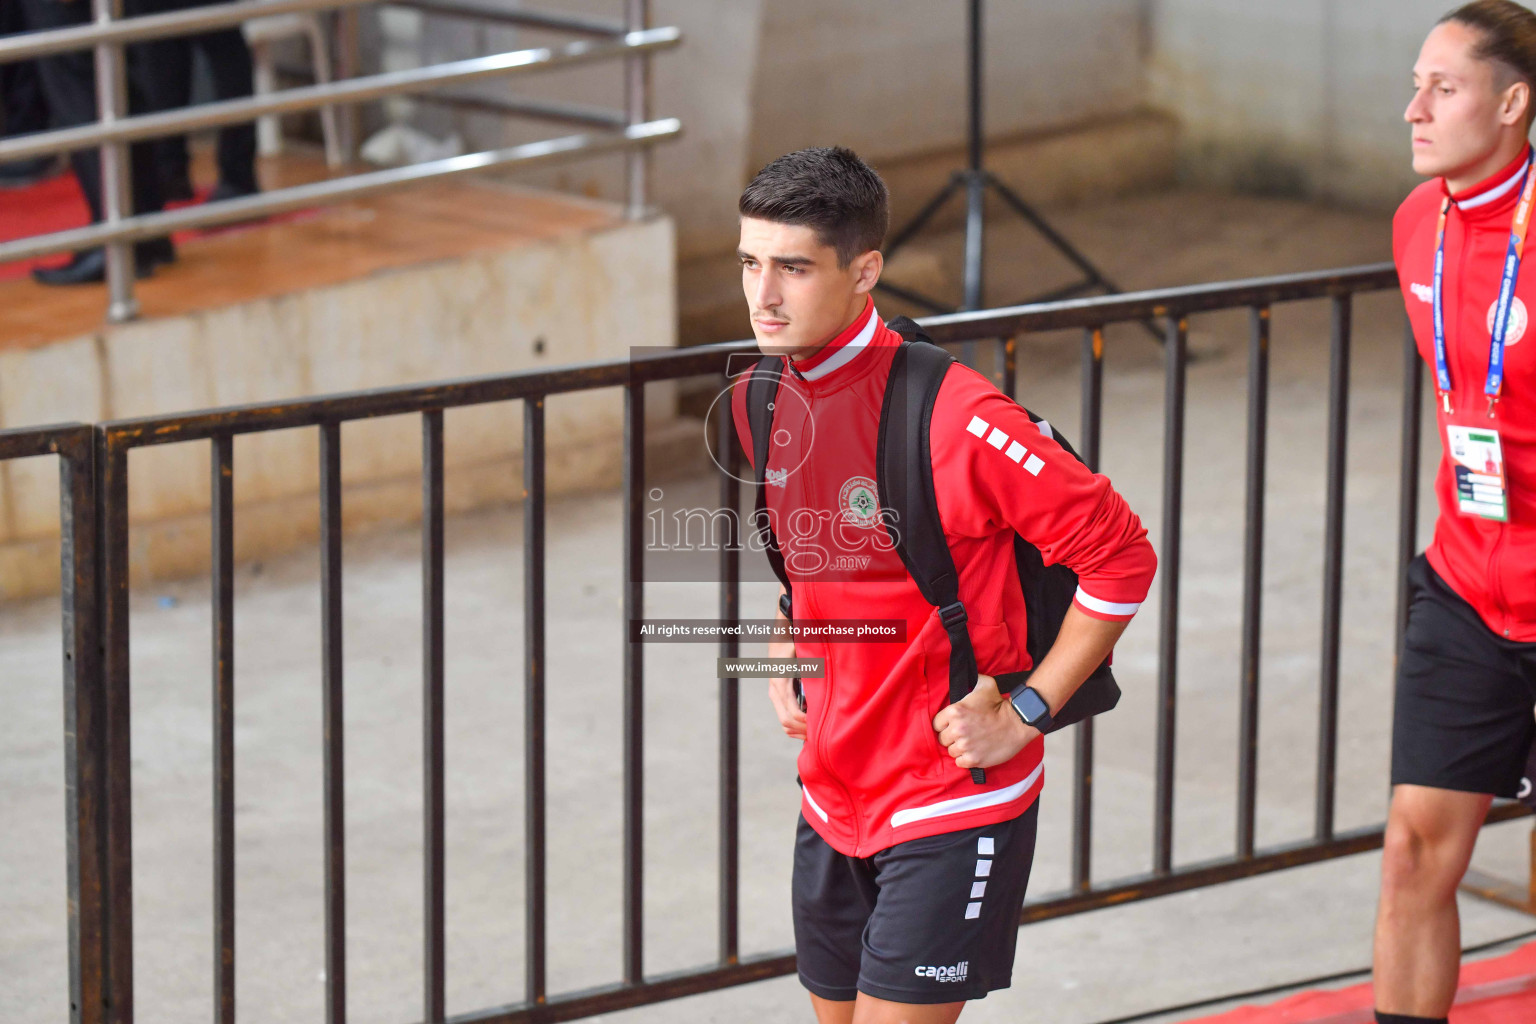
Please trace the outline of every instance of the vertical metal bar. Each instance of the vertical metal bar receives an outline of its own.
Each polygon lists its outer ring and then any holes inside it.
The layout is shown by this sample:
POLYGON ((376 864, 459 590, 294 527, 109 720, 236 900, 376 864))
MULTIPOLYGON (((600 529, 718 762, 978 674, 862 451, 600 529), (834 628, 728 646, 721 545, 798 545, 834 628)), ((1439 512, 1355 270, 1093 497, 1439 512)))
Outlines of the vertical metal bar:
POLYGON ((623 711, 624 815, 623 873, 624 877, 623 956, 623 982, 638 985, 643 979, 643 645, 631 641, 629 624, 643 617, 643 512, 645 434, 643 382, 626 384, 624 440, 624 602, 625 642, 623 711))
POLYGON ((1240 700, 1237 835, 1237 857, 1250 858, 1254 854, 1257 789, 1260 659, 1266 470, 1270 316, 1268 306, 1250 309, 1248 404, 1248 442, 1245 511, 1245 531, 1240 700))
MULTIPOLYGON (((626 112, 631 126, 649 120, 651 103, 650 70, 649 55, 641 53, 625 57, 626 112)), ((627 213, 631 219, 641 218, 646 214, 648 194, 649 160, 648 147, 640 147, 626 153, 626 191, 627 213)), ((629 32, 644 31, 650 25, 650 0, 625 0, 625 18, 629 32)))
POLYGON ((1011 398, 1015 397, 1017 384, 1017 355, 1018 343, 1016 335, 1003 338, 1003 392, 1011 398))
POLYGON ((101 674, 105 719, 103 742, 105 845, 105 887, 107 892, 106 947, 108 1024, 132 1024, 134 1007, 133 970, 132 812, 128 569, 128 449, 116 445, 105 428, 98 428, 96 450, 98 510, 98 606, 101 618, 101 674))
MULTIPOLYGON (((983 168, 984 128, 983 105, 983 13, 981 0, 970 0, 968 7, 968 130, 967 134, 968 164, 966 183, 967 211, 964 244, 963 292, 963 309, 974 310, 982 308, 984 287, 984 205, 986 180, 983 168)), ((974 343, 967 343, 962 349, 962 361, 969 366, 975 366, 974 343)))
POLYGON ((1101 444, 1104 341, 1103 328, 1084 328, 1081 349, 1081 427, 1080 432, 1081 454, 1085 463, 1091 470, 1098 471, 1101 444))
POLYGON ((537 1005, 546 1000, 546 859, 545 646, 545 477, 546 457, 544 397, 529 397, 524 404, 524 452, 523 456, 524 516, 525 781, 525 849, 526 1000, 537 1005))
POLYGON ((233 436, 227 433, 215 435, 211 444, 212 598, 214 612, 212 638, 214 791, 213 796, 215 827, 213 850, 215 1020, 217 1024, 233 1024, 235 1017, 235 959, 234 638, 234 582, 232 470, 233 436))
MULTIPOLYGON (((94 54, 98 118, 103 125, 123 119, 128 113, 128 91, 123 47, 121 43, 105 42, 95 45, 94 54)), ((130 207, 131 175, 126 142, 102 144, 100 153, 101 187, 101 209, 104 223, 110 226, 121 220, 130 207)), ((138 306, 134 293, 134 269, 131 243, 115 241, 106 244, 106 274, 109 296, 108 319, 114 322, 130 320, 138 315, 138 306)), ((92 0, 95 25, 105 27, 121 17, 121 0, 92 0)))
MULTIPOLYGON (((357 77, 360 68, 359 9, 354 7, 332 12, 333 29, 329 34, 335 53, 334 65, 336 81, 357 77)), ((337 143, 343 166, 352 162, 358 148, 360 132, 358 108, 355 104, 329 108, 336 123, 337 143)))
MULTIPOLYGON (((1072 889, 1086 892, 1091 886, 1092 817, 1093 797, 1094 735, 1093 719, 1088 717, 1075 728, 1072 872, 1072 889)), ((1083 331, 1081 361, 1081 428, 1079 434, 1084 462, 1096 472, 1100 461, 1104 340, 1102 328, 1088 328, 1083 331)))
POLYGON ((1169 320, 1165 345, 1165 395, 1163 533, 1160 557, 1162 572, 1159 662, 1153 869, 1158 875, 1170 873, 1172 865, 1177 687, 1178 628, 1184 439, 1187 320, 1178 316, 1169 320))
POLYGON ((967 140, 968 170, 979 173, 983 168, 984 128, 983 105, 983 63, 982 48, 984 25, 984 13, 981 0, 970 0, 967 11, 968 51, 968 129, 967 140))
MULTIPOLYGON (((719 943, 721 964, 735 964, 739 958, 739 680, 733 677, 720 679, 719 720, 719 943)), ((739 528, 740 484, 738 478, 740 454, 729 402, 718 402, 717 449, 727 470, 720 477, 720 506, 727 511, 727 534, 721 538, 720 567, 719 619, 724 623, 738 622, 740 609, 740 532, 739 528)), ((739 654, 738 638, 728 635, 720 640, 719 657, 734 658, 739 654)))
POLYGON ((1320 840, 1331 838, 1334 831, 1343 556, 1345 483, 1351 328, 1351 297, 1345 294, 1332 300, 1324 589, 1315 835, 1320 840))
POLYGON ((1399 521, 1395 659, 1401 656, 1408 615, 1407 575, 1409 563, 1417 553, 1419 470, 1421 439, 1423 365, 1419 355, 1411 324, 1405 324, 1404 355, 1404 396, 1403 400, 1399 513, 1399 521))
POLYGON ((63 613, 64 719, 70 1009, 71 1024, 102 1024, 106 1010, 104 943, 106 892, 103 886, 105 781, 102 738, 105 717, 99 675, 100 664, 97 579, 97 525, 93 434, 82 426, 60 446, 61 604, 63 613))
POLYGON ((325 882, 325 971, 327 1024, 346 1024, 345 844, 343 726, 343 680, 341 432, 339 422, 327 422, 320 426, 320 471, 323 683, 325 882))
POLYGON ((424 1018, 427 1024, 440 1024, 445 1018, 445 859, 444 640, 444 418, 442 410, 428 410, 422 416, 423 695, 424 923, 424 1018))

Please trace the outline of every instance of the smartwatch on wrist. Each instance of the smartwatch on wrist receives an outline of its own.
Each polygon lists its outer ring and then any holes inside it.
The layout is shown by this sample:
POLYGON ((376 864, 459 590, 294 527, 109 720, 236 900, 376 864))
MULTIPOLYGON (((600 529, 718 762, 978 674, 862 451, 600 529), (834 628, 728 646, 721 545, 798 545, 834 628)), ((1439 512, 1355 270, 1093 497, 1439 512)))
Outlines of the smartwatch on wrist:
POLYGON ((1024 723, 1043 733, 1049 731, 1055 724, 1048 704, 1038 692, 1030 686, 1026 685, 1010 693, 1009 702, 1024 723))

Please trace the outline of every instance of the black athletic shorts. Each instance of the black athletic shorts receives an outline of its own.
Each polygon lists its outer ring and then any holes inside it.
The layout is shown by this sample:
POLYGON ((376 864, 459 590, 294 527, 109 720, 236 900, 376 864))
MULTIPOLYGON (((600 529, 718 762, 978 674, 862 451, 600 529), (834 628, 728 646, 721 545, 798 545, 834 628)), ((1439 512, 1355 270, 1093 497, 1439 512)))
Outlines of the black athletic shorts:
POLYGON ((1472 606, 1453 591, 1420 554, 1410 565, 1408 576, 1410 607, 1403 654, 1399 664, 1394 715, 1391 782, 1507 797, 1518 796, 1536 726, 1536 644, 1510 641, 1489 629, 1472 606))
POLYGON ((906 841, 862 859, 837 853, 800 817, 793 868, 792 901, 799 978, 805 987, 823 999, 853 1001, 859 992, 895 1002, 929 1004, 976 999, 1010 984, 1021 908, 1035 850, 1037 805, 1011 821, 906 841))

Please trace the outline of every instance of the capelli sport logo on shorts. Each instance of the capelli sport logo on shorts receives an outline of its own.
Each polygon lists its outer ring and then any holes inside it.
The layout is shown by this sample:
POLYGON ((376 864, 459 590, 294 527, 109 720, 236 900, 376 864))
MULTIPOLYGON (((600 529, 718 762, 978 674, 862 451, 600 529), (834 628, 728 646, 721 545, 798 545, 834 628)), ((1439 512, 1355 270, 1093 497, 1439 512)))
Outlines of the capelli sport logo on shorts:
POLYGON ((968 961, 962 961, 955 965, 942 967, 928 966, 917 966, 914 971, 915 976, 935 980, 941 983, 960 982, 966 980, 968 972, 968 961))

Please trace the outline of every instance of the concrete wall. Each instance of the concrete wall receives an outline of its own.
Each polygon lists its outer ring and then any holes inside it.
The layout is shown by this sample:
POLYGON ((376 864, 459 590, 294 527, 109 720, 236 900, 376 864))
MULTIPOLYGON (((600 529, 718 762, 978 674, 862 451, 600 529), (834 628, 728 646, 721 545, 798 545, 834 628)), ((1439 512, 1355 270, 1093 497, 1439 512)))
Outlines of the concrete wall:
MULTIPOLYGON (((0 354, 0 427, 143 416, 625 357, 633 347, 671 346, 675 337, 673 233, 669 220, 658 218, 376 274, 335 285, 184 315, 105 327, 94 335, 0 354)), ((209 556, 209 445, 192 442, 136 450, 130 456, 130 559, 135 576, 177 576, 201 570, 209 556)), ((242 560, 311 543, 317 535, 318 434, 311 428, 238 436, 235 445, 236 555, 242 560)), ((372 523, 410 521, 420 515, 420 417, 408 415, 347 423, 343 429, 344 522, 349 530, 372 523)), ((0 600, 58 589, 58 469, 52 457, 0 463, 0 600)), ((454 510, 521 499, 522 409, 516 402, 449 410, 445 415, 446 502, 454 510)), ((548 487, 552 493, 618 485, 622 468, 623 401, 613 389, 552 396, 546 404, 548 487)), ((703 445, 693 427, 675 420, 675 385, 648 386, 646 410, 652 441, 677 448, 653 460, 659 469, 703 460, 703 445)))
MULTIPOLYGON (((799 147, 835 143, 850 145, 876 162, 960 146, 964 138, 965 4, 956 0, 788 0, 654 0, 652 22, 681 26, 687 41, 653 59, 654 115, 681 117, 687 137, 655 150, 653 199, 678 223, 679 256, 684 259, 731 248, 735 237, 735 200, 746 180, 768 159, 799 147)), ((1145 0, 1075 0, 1072 4, 1010 2, 988 4, 985 43, 988 83, 987 130, 993 139, 1131 111, 1141 105, 1148 6, 1145 0)), ((547 43, 557 36, 432 18, 420 23, 421 58, 432 61, 547 43)), ((484 95, 547 96, 616 107, 623 92, 619 69, 612 65, 481 85, 484 95)), ((457 130, 472 147, 545 136, 568 129, 422 107, 414 115, 417 123, 440 135, 457 130)), ((607 158, 520 179, 617 198, 620 160, 607 158)), ((622 9, 617 0, 561 0, 559 9, 615 17, 622 9)))
POLYGON ((1285 3, 1262 3, 1251 0, 1154 0, 1149 82, 1152 99, 1181 122, 1181 176, 1189 182, 1243 190, 1304 196, 1373 207, 1393 207, 1419 180, 1410 167, 1409 134, 1401 115, 1410 97, 1411 68, 1423 39, 1437 18, 1454 6, 1453 0, 1291 0, 1285 3))

